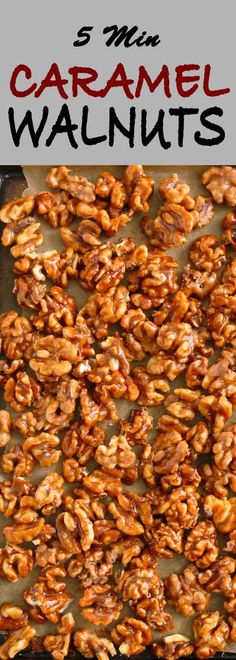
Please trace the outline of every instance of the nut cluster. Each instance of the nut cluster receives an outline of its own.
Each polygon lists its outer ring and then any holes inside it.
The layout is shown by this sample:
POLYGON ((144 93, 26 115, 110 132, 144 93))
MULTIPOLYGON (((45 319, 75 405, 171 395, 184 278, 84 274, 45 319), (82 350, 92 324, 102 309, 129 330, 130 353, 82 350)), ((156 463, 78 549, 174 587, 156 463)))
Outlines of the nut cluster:
POLYGON ((20 310, 4 312, 0 317, 0 385, 5 406, 0 412, 0 440, 1 454, 0 513, 7 519, 3 532, 6 543, 0 549, 0 578, 14 584, 29 575, 37 566, 37 575, 23 592, 24 610, 8 602, 0 606, 0 630, 9 634, 0 648, 0 660, 11 658, 31 644, 33 650, 47 650, 55 660, 64 660, 72 646, 87 658, 105 660, 119 652, 127 656, 138 655, 151 644, 154 656, 174 660, 192 653, 204 660, 225 649, 230 639, 236 641, 236 559, 236 482, 236 427, 231 418, 236 407, 236 260, 230 250, 236 246, 236 217, 232 209, 223 220, 222 240, 211 233, 195 236, 189 251, 189 264, 178 274, 178 260, 166 252, 170 248, 183 246, 189 234, 208 225, 215 214, 214 203, 236 205, 236 168, 211 166, 201 177, 209 195, 191 196, 190 187, 175 174, 159 183, 161 204, 154 219, 147 215, 155 181, 139 166, 127 166, 121 179, 103 171, 94 183, 62 166, 52 168, 47 177, 48 190, 7 202, 0 210, 0 218, 3 223, 2 242, 14 258, 14 290, 20 310), (139 246, 127 232, 116 240, 115 234, 141 212, 141 226, 148 240, 139 246), (183 554, 187 564, 179 574, 171 572, 163 580, 158 572, 158 558, 169 559, 183 554), (44 252, 42 227, 45 222, 59 232, 65 247, 44 252), (193 619, 193 639, 174 632, 172 610, 193 619), (66 290, 72 278, 89 294, 83 306, 66 290), (225 615, 212 609, 211 598, 214 593, 222 593, 225 615), (39 638, 35 626, 50 621, 55 630, 39 638), (77 629, 69 606, 73 603, 85 625, 77 629), (120 420, 119 401, 125 399, 131 411, 120 420), (162 405, 154 435, 153 413, 162 405), (68 578, 76 580, 76 595, 70 593, 68 578), (219 533, 224 535, 223 556, 220 550, 219 533), (38 483, 34 471, 38 466, 42 469, 38 483), (165 634, 161 641, 156 641, 156 632, 165 634))

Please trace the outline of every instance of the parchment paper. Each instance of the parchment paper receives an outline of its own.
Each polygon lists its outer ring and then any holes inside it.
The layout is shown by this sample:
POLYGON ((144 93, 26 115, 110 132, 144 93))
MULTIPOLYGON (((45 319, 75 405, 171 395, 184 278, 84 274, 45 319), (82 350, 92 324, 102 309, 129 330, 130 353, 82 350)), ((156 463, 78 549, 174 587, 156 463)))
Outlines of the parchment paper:
MULTIPOLYGON (((185 167, 171 166, 165 167, 151 166, 144 169, 155 179, 155 189, 150 208, 150 215, 154 215, 161 202, 157 192, 159 181, 176 171, 191 187, 191 195, 207 194, 201 183, 201 174, 207 168, 197 166, 185 167)), ((171 249, 168 253, 177 257, 181 270, 188 260, 188 249, 193 240, 201 235, 212 232, 220 236, 221 232, 221 221, 229 209, 222 205, 215 205, 215 215, 210 225, 191 232, 185 245, 178 249, 171 249)), ((39 569, 35 569, 28 577, 14 584, 1 582, 1 602, 11 601, 24 606, 22 599, 22 594, 26 587, 36 579, 39 569)), ((24 195, 49 189, 44 180, 50 168, 45 166, 38 167, 26 166, 24 172, 28 185, 24 195)), ((40 252, 55 248, 59 250, 66 248, 60 238, 59 230, 53 229, 42 221, 42 229, 44 236, 44 242, 39 248, 40 252)), ((100 172, 107 170, 117 176, 122 176, 123 167, 108 166, 85 166, 71 167, 73 172, 87 177, 94 182, 100 172)), ((132 236, 137 243, 147 243, 146 237, 140 229, 139 220, 142 216, 135 215, 134 219, 110 239, 115 241, 126 235, 132 236)), ((173 572, 181 572, 188 563, 184 557, 176 555, 170 560, 158 559, 158 572, 163 577, 173 572)), ((178 614, 171 608, 166 608, 173 614, 175 627, 174 631, 192 637, 191 619, 178 614)), ((88 294, 81 289, 77 281, 70 280, 67 290, 75 298, 78 310, 84 304, 88 294)), ((126 418, 130 409, 138 406, 125 400, 116 401, 119 419, 126 418)), ((79 609, 76 602, 70 605, 67 611, 73 611, 77 626, 93 628, 86 620, 79 616, 79 609)), ((223 607, 223 600, 219 594, 213 594, 208 609, 219 609, 225 614, 223 607)), ((50 470, 36 467, 31 478, 37 484, 50 470)), ((165 411, 162 406, 149 408, 154 418, 154 429, 152 433, 153 438, 156 433, 155 428, 158 417, 165 411)), ((67 578, 68 590, 78 596, 78 581, 67 578)), ((106 422, 104 425, 109 437, 117 432, 117 423, 106 422)), ((147 489, 141 480, 132 486, 124 486, 124 490, 134 490, 143 491, 147 489)), ((50 623, 43 626, 36 626, 39 635, 43 635, 46 631, 56 629, 50 623)), ((181 386, 185 386, 183 377, 180 377, 170 384, 171 390, 181 386)), ((5 309, 18 308, 9 293, 5 309)), ((14 277, 10 272, 6 290, 12 290, 14 277)), ((61 465, 57 464, 50 469, 61 472, 61 465)), ((6 519, 1 515, 1 528, 6 525, 6 519)), ((231 644, 227 650, 236 651, 236 644, 231 644)), ((154 633, 155 638, 162 637, 164 633, 154 633)), ((121 617, 127 613, 127 605, 122 611, 121 617)), ((20 436, 15 435, 14 443, 19 441, 20 436)), ((65 489, 72 490, 69 485, 65 484, 65 489)), ((5 545, 3 535, 0 544, 5 545)), ((71 229, 75 225, 77 221, 73 222, 71 229)), ((111 628, 117 623, 113 621, 111 628)))

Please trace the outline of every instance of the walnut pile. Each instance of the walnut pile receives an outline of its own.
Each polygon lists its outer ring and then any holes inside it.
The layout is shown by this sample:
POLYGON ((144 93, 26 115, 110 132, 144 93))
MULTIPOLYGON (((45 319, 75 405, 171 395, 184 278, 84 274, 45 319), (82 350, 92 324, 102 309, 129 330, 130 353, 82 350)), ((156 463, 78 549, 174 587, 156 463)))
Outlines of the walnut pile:
POLYGON ((211 167, 201 176, 208 193, 192 196, 190 186, 175 173, 160 181, 156 192, 152 176, 139 165, 129 165, 120 177, 103 170, 94 182, 62 165, 49 170, 43 192, 8 201, 0 210, 0 220, 4 223, 1 240, 4 250, 9 249, 13 263, 14 292, 18 308, 0 314, 0 384, 2 399, 0 414, 0 513, 4 521, 0 563, 0 580, 22 584, 22 608, 5 601, 0 608, 0 630, 6 635, 0 647, 0 659, 7 660, 31 645, 32 651, 49 652, 54 660, 61 660, 76 651, 85 657, 106 660, 120 653, 127 657, 139 655, 150 646, 154 657, 175 660, 194 653, 196 658, 209 658, 225 650, 229 640, 236 641, 236 425, 231 418, 236 408, 236 260, 233 253, 236 245, 236 167, 211 167), (221 238, 208 229, 217 205, 224 203, 233 209, 223 209, 221 238), (174 629, 174 615, 192 618, 192 635, 186 636, 174 629), (43 225, 62 241, 60 250, 44 246, 43 225), (182 571, 167 568, 162 579, 160 560, 175 560, 182 555, 182 571), (132 237, 134 226, 139 220, 144 239, 138 245, 132 237), (188 264, 184 264, 181 249, 192 234, 188 264), (215 609, 215 594, 221 594, 224 614, 215 609), (153 217, 149 213, 151 198, 155 202, 159 193, 159 205, 153 217), (38 626, 50 622, 50 632, 40 636, 38 626), (178 258, 167 251, 177 247, 178 258), (121 413, 121 401, 128 415, 121 413))

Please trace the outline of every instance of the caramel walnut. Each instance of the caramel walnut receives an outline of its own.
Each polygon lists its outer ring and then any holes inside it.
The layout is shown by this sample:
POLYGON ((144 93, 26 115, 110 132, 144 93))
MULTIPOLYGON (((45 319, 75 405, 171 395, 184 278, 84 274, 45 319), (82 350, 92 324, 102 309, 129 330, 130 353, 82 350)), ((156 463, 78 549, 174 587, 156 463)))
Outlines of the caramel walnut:
POLYGON ((233 473, 219 469, 215 464, 203 463, 200 467, 200 471, 205 493, 214 495, 222 499, 226 499, 229 493, 229 489, 236 493, 236 475, 233 473))
POLYGON ((41 309, 40 309, 38 314, 31 317, 32 322, 35 328, 40 331, 47 330, 49 333, 53 332, 55 334, 61 333, 64 325, 69 327, 74 325, 76 314, 76 307, 74 298, 65 293, 61 287, 54 286, 46 293, 40 304, 41 309))
POLYGON ((167 596, 167 602, 178 611, 185 616, 191 616, 196 612, 202 612, 208 605, 210 597, 205 590, 199 583, 197 570, 193 565, 189 565, 183 572, 183 574, 179 575, 173 573, 169 576, 165 578, 165 584, 167 596))
POLYGON ((87 629, 80 629, 75 632, 74 637, 74 645, 77 651, 81 653, 87 658, 93 658, 95 657, 99 660, 109 660, 109 655, 114 656, 116 655, 116 651, 114 645, 108 638, 104 637, 100 637, 93 633, 87 629))
POLYGON ((202 178, 202 182, 210 192, 213 198, 218 204, 224 202, 230 206, 235 206, 236 202, 236 168, 229 166, 221 166, 217 167, 211 167, 203 173, 202 178))
POLYGON ((63 242, 68 248, 73 250, 76 253, 84 253, 100 245, 101 241, 100 237, 101 229, 97 223, 93 220, 87 219, 83 219, 73 230, 66 227, 61 227, 61 238, 63 242))
POLYGON ((35 201, 33 196, 29 194, 29 196, 17 198, 11 200, 3 205, 0 210, 0 220, 6 224, 12 221, 19 221, 26 216, 30 215, 34 208, 35 201))
POLYGON ((235 559, 228 556, 224 556, 218 558, 208 569, 199 574, 199 581, 204 587, 208 593, 223 593, 227 597, 231 596, 234 591, 234 576, 236 565, 235 559))
POLYGON ((183 551, 183 529, 174 529, 169 525, 159 521, 155 520, 154 526, 149 530, 145 530, 145 539, 150 549, 154 551, 155 555, 158 557, 163 557, 168 559, 172 557, 174 553, 181 554, 183 551))
MULTIPOLYGON (((50 515, 55 512, 57 508, 61 505, 62 501, 64 479, 56 472, 52 472, 45 476, 42 480, 37 486, 34 495, 34 505, 37 510, 41 509, 44 515, 50 515)), ((25 504, 25 500, 22 497, 21 505, 25 504)))
POLYGON ((159 448, 159 442, 157 447, 154 441, 153 448, 153 467, 154 473, 158 475, 169 475, 177 471, 179 467, 185 460, 189 453, 189 449, 187 444, 184 440, 174 444, 167 447, 159 448))
POLYGON ((203 312, 201 303, 197 299, 189 297, 181 290, 178 290, 173 296, 171 300, 167 298, 159 308, 153 314, 153 321, 157 326, 161 326, 164 322, 168 323, 169 322, 179 323, 180 321, 188 323, 194 328, 197 328, 201 326, 203 321, 203 312))
POLYGON ((0 549, 0 573, 3 579, 5 579, 10 582, 17 582, 20 578, 24 578, 30 573, 34 566, 33 550, 24 548, 16 545, 8 544, 0 549))
POLYGON ((121 210, 113 208, 105 209, 92 205, 88 209, 88 204, 86 210, 83 205, 79 204, 76 209, 76 213, 81 217, 91 217, 96 219, 96 222, 102 231, 109 236, 113 235, 123 226, 130 222, 133 216, 133 210, 121 210))
POLYGON ((138 396, 138 389, 130 375, 130 366, 127 354, 123 340, 116 333, 113 337, 109 337, 101 343, 102 353, 97 353, 94 361, 91 361, 91 368, 88 374, 88 380, 95 384, 94 397, 98 402, 106 403, 110 396, 117 398, 123 397, 134 401, 138 396))
POLYGON ((0 409, 0 447, 4 447, 5 446, 10 442, 11 436, 11 428, 12 424, 11 419, 9 414, 6 410, 2 409, 1 411, 0 409))
POLYGON ((25 358, 29 358, 31 354, 32 334, 32 326, 29 320, 19 315, 14 310, 0 315, 0 339, 2 342, 2 347, 5 354, 10 360, 25 358))
POLYGON ((70 174, 70 170, 64 166, 60 166, 51 169, 47 176, 46 180, 50 187, 56 190, 59 188, 66 191, 71 195, 81 201, 88 202, 94 201, 95 197, 95 186, 84 177, 70 174))
POLYGON ((4 399, 12 408, 18 412, 23 411, 27 408, 32 406, 32 405, 38 397, 40 393, 40 387, 36 381, 25 372, 19 371, 15 377, 9 377, 6 382, 4 388, 4 399))
POLYGON ((212 446, 213 441, 211 436, 210 436, 208 428, 205 422, 200 421, 195 424, 187 430, 185 438, 190 445, 191 449, 191 455, 194 456, 197 454, 206 454, 210 453, 212 446))
POLYGON ((127 656, 135 655, 142 652, 152 641, 152 633, 150 627, 144 622, 138 619, 124 617, 118 625, 112 630, 111 637, 115 644, 119 648, 119 652, 127 656))
POLYGON ((81 551, 81 547, 85 551, 89 549, 94 540, 94 535, 93 524, 90 518, 91 514, 82 505, 82 504, 78 498, 74 502, 73 512, 60 513, 57 517, 56 522, 57 533, 62 547, 68 552, 72 552, 77 553, 81 551))
MULTIPOLYGON (((137 513, 136 509, 133 513, 132 509, 127 511, 127 507, 123 508, 120 504, 116 504, 114 501, 109 504, 108 509, 114 518, 116 522, 116 526, 118 530, 127 535, 134 536, 138 535, 143 533, 144 529, 143 525, 136 519, 137 513)), ((120 494, 118 493, 118 499, 120 494)))
POLYGON ((173 391, 173 394, 168 395, 165 400, 164 405, 170 415, 173 415, 180 419, 192 420, 194 417, 196 412, 199 399, 200 391, 194 391, 182 388, 178 388, 173 391))
POLYGON ((2 471, 6 474, 13 472, 15 476, 27 476, 31 474, 33 470, 35 462, 32 456, 26 452, 20 444, 16 444, 9 451, 4 453, 0 458, 0 463, 2 471))
POLYGON ((199 495, 194 486, 190 485, 184 485, 181 487, 175 488, 169 493, 165 493, 164 495, 160 495, 157 500, 157 511, 159 515, 164 515, 168 524, 174 529, 185 528, 183 529, 194 527, 197 521, 198 515, 198 505, 199 495))
POLYGON ((28 616, 23 610, 12 603, 3 603, 0 607, 0 630, 16 630, 25 626, 28 622, 28 616))
POLYGON ((218 436, 216 441, 213 445, 213 449, 212 449, 216 466, 221 470, 236 473, 236 424, 231 424, 233 425, 226 426, 223 430, 218 436))
POLYGON ((52 656, 54 660, 62 660, 68 655, 71 639, 71 634, 74 627, 75 623, 72 613, 68 613, 63 615, 57 625, 58 635, 48 635, 44 638, 43 643, 44 647, 52 656))
POLYGON ((120 575, 117 576, 117 580, 116 593, 122 593, 123 601, 130 601, 131 603, 135 603, 139 601, 144 597, 150 596, 156 593, 156 590, 162 587, 162 582, 154 568, 150 567, 146 568, 130 568, 121 571, 120 575))
POLYGON ((146 260, 136 269, 131 273, 128 279, 128 288, 131 295, 131 300, 135 307, 140 307, 145 310, 161 305, 167 296, 176 292, 178 287, 177 282, 177 261, 172 257, 156 250, 149 250, 146 260))
POLYGON ((16 374, 19 369, 24 366, 24 362, 21 358, 17 360, 11 360, 13 361, 5 360, 0 360, 0 385, 2 388, 6 384, 8 377, 14 375, 12 374, 16 374))
POLYGON ((14 262, 13 272, 19 275, 28 275, 32 277, 35 281, 40 282, 45 282, 45 276, 43 272, 42 273, 43 268, 42 261, 42 255, 32 255, 30 254, 25 256, 14 262))
POLYGON ((63 465, 63 475, 65 479, 68 483, 79 482, 81 482, 83 479, 88 473, 87 469, 84 467, 82 467, 76 459, 71 458, 69 459, 64 460, 63 465))
POLYGON ((71 635, 69 633, 64 635, 61 634, 55 635, 50 634, 46 635, 43 641, 43 645, 47 652, 51 654, 52 658, 55 660, 63 660, 67 656, 69 652, 70 642, 71 635))
POLYGON ((188 184, 183 181, 179 178, 178 174, 174 173, 169 177, 165 179, 160 182, 158 189, 160 196, 165 202, 177 204, 181 204, 186 205, 186 201, 194 205, 194 200, 189 199, 190 188, 188 184))
POLYGON ((236 259, 234 258, 230 259, 229 259, 222 273, 222 283, 226 283, 231 282, 234 284, 235 280, 236 264, 236 259))
MULTIPOLYGON (((50 565, 55 565, 64 560, 67 556, 65 552, 59 545, 57 542, 53 541, 51 546, 46 545, 41 539, 39 543, 36 547, 35 554, 35 560, 36 566, 45 567, 49 564, 50 565)), ((47 539, 48 542, 51 539, 47 539)), ((52 536, 53 538, 53 533, 52 536)))
POLYGON ((6 640, 0 647, 0 656, 1 660, 7 660, 8 658, 12 658, 20 652, 27 648, 31 642, 33 638, 36 633, 35 629, 30 625, 26 625, 13 632, 8 636, 6 640))
POLYGON ((213 394, 220 394, 224 396, 233 404, 235 400, 235 392, 236 380, 235 371, 230 368, 230 364, 228 358, 220 358, 213 364, 209 368, 206 373, 202 382, 202 387, 208 391, 213 394))
POLYGON ((106 419, 117 420, 116 408, 113 400, 109 394, 105 391, 105 396, 100 399, 98 395, 98 403, 92 398, 87 389, 83 388, 80 393, 80 398, 81 416, 84 423, 89 428, 102 421, 106 419))
MULTIPOLYGON (((156 428, 157 428, 159 434, 164 434, 166 439, 166 433, 167 435, 167 439, 173 437, 170 435, 167 434, 172 434, 173 431, 175 434, 175 441, 179 441, 181 436, 188 432, 189 428, 186 424, 175 417, 167 414, 162 414, 158 419, 156 428), (180 434, 178 437, 176 434, 180 434)), ((169 442, 167 443, 172 445, 173 439, 170 444, 169 442)), ((163 442, 163 436, 160 441, 163 442)))
POLYGON ((51 192, 45 191, 37 194, 35 198, 35 209, 38 214, 42 216, 42 219, 46 221, 51 226, 55 228, 59 226, 68 226, 72 220, 73 216, 68 207, 68 203, 70 198, 68 194, 64 191, 56 191, 53 195, 51 192))
POLYGON ((153 568, 156 563, 155 555, 146 548, 139 556, 133 559, 131 563, 135 568, 126 571, 122 571, 117 581, 117 591, 121 590, 124 600, 130 599, 129 603, 139 618, 145 621, 151 628, 155 628, 159 630, 166 630, 172 627, 172 618, 170 614, 164 610, 166 603, 164 593, 164 586, 163 582, 159 577, 153 568))
POLYGON ((98 463, 103 466, 106 471, 112 471, 116 467, 123 468, 124 472, 128 468, 133 466, 136 461, 136 455, 134 451, 130 448, 129 444, 124 436, 120 435, 121 436, 112 436, 109 442, 108 446, 100 444, 95 453, 95 458, 98 463))
MULTIPOLYGON (((234 613, 231 609, 228 611, 232 612, 232 613, 228 618, 228 623, 230 627, 230 638, 234 643, 236 638, 235 627, 235 618, 234 613)), ((227 609, 226 606, 225 604, 225 609, 227 609)))
POLYGON ((90 369, 90 364, 89 359, 94 356, 95 352, 92 346, 94 339, 84 319, 77 314, 76 320, 76 324, 72 326, 67 326, 63 327, 62 332, 62 336, 69 341, 70 341, 76 346, 77 352, 78 363, 73 367, 73 376, 81 380, 87 375, 90 369))
POLYGON ((51 250, 42 254, 42 265, 45 272, 48 277, 56 284, 64 288, 68 286, 69 279, 78 279, 78 270, 79 258, 78 254, 74 251, 72 247, 69 247, 61 252, 59 252, 56 250, 51 250))
POLYGON ((43 467, 48 467, 58 462, 61 455, 61 450, 60 452, 59 445, 60 441, 57 435, 44 432, 36 436, 31 436, 27 438, 24 442, 22 446, 25 451, 30 453, 39 463, 43 467))
POLYGON ((106 552, 106 556, 107 560, 113 564, 115 561, 120 560, 123 566, 126 566, 131 560, 133 558, 140 555, 141 552, 144 547, 143 541, 138 537, 125 538, 121 537, 120 539, 112 543, 109 548, 106 552))
POLYGON ((56 565, 58 566, 42 569, 37 582, 24 591, 24 599, 31 608, 38 608, 35 610, 42 614, 44 618, 54 623, 59 621, 60 616, 72 601, 73 599, 71 595, 65 591, 66 587, 66 584, 63 579, 66 575, 66 571, 63 565, 56 565))
POLYGON ((21 502, 22 495, 29 495, 32 489, 32 486, 28 480, 21 476, 14 474, 12 480, 5 480, 1 482, 0 487, 0 511, 4 514, 6 518, 11 517, 15 514, 21 502))
POLYGON ((218 530, 223 533, 229 533, 233 530, 235 526, 236 516, 236 498, 232 497, 231 498, 222 500, 214 495, 207 495, 204 499, 204 510, 207 517, 212 517, 215 525, 218 530))
POLYGON ((98 339, 103 339, 108 335, 109 329, 109 325, 118 322, 122 317, 126 313, 129 301, 129 293, 126 287, 121 285, 117 287, 111 287, 105 294, 97 293, 90 295, 84 307, 80 311, 81 315, 85 320, 93 335, 98 339))
POLYGON ((81 259, 79 273, 79 279, 81 286, 86 289, 91 290, 96 289, 102 293, 107 291, 110 288, 117 285, 123 279, 125 272, 125 262, 122 256, 116 256, 115 246, 107 244, 103 245, 89 251, 84 254, 81 259))
POLYGON ((222 347, 228 344, 235 343, 236 332, 235 315, 234 311, 235 305, 235 284, 232 282, 227 282, 216 287, 211 294, 210 298, 210 302, 206 312, 207 316, 208 328, 214 342, 217 347, 222 347))
MULTIPOLYGON (((184 322, 174 323, 176 322, 165 323, 161 328, 159 328, 156 342, 159 349, 165 352, 170 352, 171 357, 175 357, 177 362, 185 364, 194 351, 198 347, 199 339, 197 333, 191 326, 189 323, 184 322)), ((149 369, 152 364, 155 364, 155 356, 149 360, 149 369)))
POLYGON ((235 554, 236 550, 236 532, 234 529, 229 535, 229 539, 226 544, 225 549, 228 552, 235 554))
POLYGON ((61 227, 61 238, 63 242, 67 247, 72 249, 74 252, 78 252, 83 254, 89 250, 98 246, 101 242, 100 235, 102 230, 97 223, 93 220, 86 219, 88 220, 82 220, 73 230, 66 227, 61 227))
POLYGON ((104 443, 106 436, 104 429, 97 425, 90 428, 82 424, 76 422, 75 424, 71 425, 62 440, 61 447, 64 454, 69 458, 76 455, 76 457, 81 465, 86 465, 89 460, 94 453, 95 448, 100 444, 104 443))
POLYGON ((200 614, 196 617, 193 623, 193 627, 195 643, 195 654, 197 658, 202 659, 212 657, 215 653, 224 651, 228 641, 229 635, 229 626, 218 611, 209 611, 200 614))
POLYGON ((146 367, 149 377, 154 376, 158 377, 162 375, 166 377, 171 381, 175 380, 185 369, 185 362, 177 359, 175 355, 171 356, 171 351, 166 351, 160 350, 151 357, 148 361, 146 367))
POLYGON ((196 217, 194 228, 202 228, 210 223, 214 215, 215 210, 214 209, 213 201, 212 197, 205 197, 199 194, 195 199, 195 204, 194 208, 197 213, 197 219, 196 217))
POLYGON ((77 354, 76 347, 70 342, 64 338, 58 338, 51 335, 47 335, 49 336, 36 339, 34 346, 34 356, 30 361, 30 367, 35 371, 38 376, 44 378, 52 375, 55 378, 61 377, 70 372, 72 368, 72 364, 75 364, 77 360, 77 354))
POLYGON ((152 650, 155 656, 159 658, 163 658, 166 660, 177 660, 180 658, 191 655, 194 650, 194 646, 189 638, 179 634, 174 634, 163 637, 160 643, 156 643, 152 645, 152 650))
POLYGON ((219 546, 215 528, 212 522, 205 521, 201 521, 192 529, 188 535, 187 540, 184 546, 184 553, 188 560, 193 562, 200 568, 204 568, 210 566, 216 559, 219 553, 219 546))
POLYGON ((106 546, 110 546, 114 542, 115 542, 121 538, 121 532, 117 528, 114 520, 99 520, 94 521, 94 528, 95 542, 106 546))
POLYGON ((153 418, 145 408, 132 409, 127 420, 120 420, 120 424, 121 434, 125 437, 127 441, 131 446, 135 444, 146 444, 148 434, 152 427, 153 418))
POLYGON ((181 287, 186 295, 187 296, 192 295, 196 296, 201 299, 206 298, 212 291, 215 287, 217 283, 217 276, 215 272, 211 271, 210 270, 210 274, 207 270, 196 270, 191 268, 188 264, 184 269, 182 274, 181 287))
POLYGON ((191 211, 186 210, 182 205, 175 203, 166 203, 157 211, 157 217, 153 219, 146 215, 141 222, 141 226, 144 232, 150 241, 150 244, 161 249, 168 249, 172 247, 178 247, 186 242, 186 236, 193 228, 197 219, 198 214, 195 210, 191 211))
POLYGON ((45 295, 47 289, 45 283, 37 280, 29 275, 24 275, 26 276, 15 278, 15 284, 13 292, 16 296, 17 300, 19 306, 29 310, 34 309, 39 309, 41 302, 45 295))
POLYGON ((193 486, 194 488, 198 488, 201 481, 200 475, 197 469, 189 464, 188 459, 179 464, 177 464, 173 472, 165 474, 161 477, 160 482, 163 491, 170 492, 172 488, 175 488, 181 486, 193 486))
POLYGON ((121 327, 126 331, 122 333, 123 339, 131 358, 140 360, 144 358, 147 353, 153 353, 156 349, 156 345, 155 341, 157 333, 157 328, 155 324, 147 318, 141 308, 128 310, 120 320, 121 327))
POLYGON ((153 595, 148 596, 141 599, 133 608, 136 614, 149 625, 151 629, 156 629, 159 631, 163 631, 172 630, 173 626, 172 615, 164 609, 166 602, 164 596, 164 587, 162 584, 157 592, 153 591, 153 595))
POLYGON ((209 272, 216 271, 226 262, 226 250, 225 245, 219 244, 217 236, 213 234, 206 234, 195 240, 192 244, 189 251, 189 256, 194 265, 201 270, 209 272))
POLYGON ((192 360, 186 370, 185 375, 185 381, 188 388, 200 387, 202 384, 204 378, 207 373, 208 369, 208 358, 203 356, 198 356, 192 360))
POLYGON ((5 247, 10 247, 10 251, 14 258, 18 258, 30 254, 35 256, 36 252, 35 251, 38 246, 42 244, 43 240, 43 236, 40 231, 40 223, 36 221, 34 217, 28 216, 19 221, 15 220, 6 225, 3 231, 1 239, 2 243, 5 247))
POLYGON ((111 206, 115 208, 123 209, 127 203, 128 199, 128 195, 123 182, 115 177, 110 172, 104 171, 99 176, 96 182, 95 187, 95 191, 97 196, 104 200, 109 200, 111 206))
POLYGON ((225 423, 231 416, 233 412, 233 408, 232 404, 225 395, 218 393, 215 395, 211 394, 206 396, 200 396, 198 404, 198 408, 201 415, 208 419, 212 427, 213 432, 216 438, 224 427, 225 423))
POLYGON ((22 511, 19 512, 19 516, 20 520, 16 520, 13 525, 4 527, 3 532, 8 544, 19 544, 32 541, 38 537, 41 533, 43 529, 45 524, 45 520, 43 517, 39 517, 37 513, 31 509, 27 509, 25 513, 25 517, 26 521, 22 521, 23 515, 22 511))
POLYGON ((153 192, 154 182, 151 176, 147 175, 143 169, 142 165, 129 165, 124 171, 123 178, 124 184, 128 193, 129 199, 129 205, 132 210, 138 212, 147 212, 149 209, 149 201, 151 196, 153 192))
POLYGON ((60 545, 65 552, 69 554, 72 552, 76 554, 81 552, 80 536, 79 531, 79 523, 76 517, 71 513, 66 511, 59 514, 56 519, 56 526, 57 534, 59 541, 60 545))
POLYGON ((108 625, 113 621, 119 618, 123 603, 118 600, 116 595, 109 584, 96 584, 85 589, 79 600, 79 604, 82 608, 81 613, 82 617, 95 625, 108 625))
MULTIPOLYGON (((125 511, 132 514, 137 517, 139 517, 144 526, 147 528, 151 527, 153 523, 153 518, 151 502, 149 500, 148 496, 145 494, 142 495, 137 493, 131 492, 126 492, 118 496, 118 501, 121 508, 125 511)), ((117 512, 120 516, 119 507, 117 507, 117 512)))
POLYGON ((147 406, 160 405, 164 398, 165 393, 169 391, 169 386, 166 380, 153 376, 149 374, 144 366, 140 366, 133 369, 132 376, 134 381, 138 389, 139 394, 138 399, 138 403, 142 405, 147 406))
MULTIPOLYGON (((56 432, 68 426, 73 416, 75 406, 79 393, 78 381, 71 379, 61 383, 56 397, 48 394, 42 396, 35 402, 33 411, 24 413, 14 419, 14 428, 20 431, 21 435, 25 437, 31 436, 43 429, 46 431, 56 432)), ((54 383, 54 379, 50 382, 54 383)))
POLYGON ((223 221, 223 230, 222 239, 225 244, 231 246, 235 249, 236 243, 236 215, 234 211, 230 211, 225 217, 223 221))
MULTIPOLYGON (((68 574, 73 578, 79 577, 80 583, 83 587, 85 589, 94 585, 105 585, 113 570, 113 566, 104 550, 100 547, 96 547, 94 550, 90 550, 83 554, 79 554, 75 557, 71 559, 68 565, 68 574)), ((98 589, 97 596, 98 601, 100 597, 98 589)), ((96 600, 96 591, 95 596, 94 603, 96 600)), ((87 592, 90 594, 94 592, 87 592)), ((102 596, 102 591, 100 595, 102 596)))

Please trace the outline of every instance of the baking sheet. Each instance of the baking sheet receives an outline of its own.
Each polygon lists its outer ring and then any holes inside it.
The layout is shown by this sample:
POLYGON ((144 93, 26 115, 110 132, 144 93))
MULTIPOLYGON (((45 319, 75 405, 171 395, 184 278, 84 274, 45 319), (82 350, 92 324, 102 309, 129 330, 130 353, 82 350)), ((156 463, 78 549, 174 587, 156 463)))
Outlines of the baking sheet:
MULTIPOLYGON (((157 190, 160 181, 175 171, 191 186, 191 196, 207 193, 201 184, 201 174, 207 167, 179 167, 171 166, 165 167, 153 166, 145 167, 145 171, 153 177, 155 182, 155 191, 151 202, 150 215, 154 215, 161 202, 157 190)), ((1 246, 0 251, 0 267, 1 281, 5 283, 0 288, 0 309, 1 313, 10 309, 18 309, 17 304, 12 292, 14 281, 12 270, 13 259, 8 249, 1 246)), ((191 232, 186 244, 180 248, 169 250, 169 254, 176 256, 181 265, 181 271, 188 259, 188 247, 197 236, 213 232, 220 237, 221 231, 221 222, 228 209, 222 205, 216 206, 215 215, 210 225, 191 232)), ((36 568, 28 577, 14 584, 1 581, 1 602, 12 601, 24 607, 24 602, 21 595, 28 585, 35 581, 40 570, 36 568)), ((50 167, 27 166, 23 168, 27 183, 27 187, 23 194, 25 195, 48 189, 45 179, 50 167)), ((66 248, 60 237, 60 231, 51 228, 46 223, 42 222, 44 241, 37 251, 42 252, 54 248, 60 250, 66 248)), ((98 175, 102 171, 108 170, 116 176, 122 176, 123 167, 107 166, 85 166, 71 167, 72 171, 95 181, 98 175)), ((137 213, 134 219, 118 232, 111 240, 115 241, 126 235, 132 236, 137 243, 148 243, 140 227, 137 213)), ((159 559, 158 572, 163 577, 173 572, 181 572, 187 563, 184 557, 175 556, 170 560, 159 559)), ((169 608, 167 609, 173 614, 176 632, 191 636, 191 619, 181 616, 169 608)), ((88 295, 79 285, 77 281, 71 280, 66 291, 75 297, 78 310, 85 302, 88 295)), ((22 180, 14 179, 5 188, 5 197, 1 202, 19 194, 19 181, 22 188, 22 180)), ((131 409, 138 406, 125 400, 116 402, 119 413, 119 418, 125 418, 131 409)), ((93 628, 88 622, 78 615, 79 611, 76 603, 72 603, 67 610, 73 612, 76 622, 76 627, 80 626, 93 628)), ((220 609, 224 613, 221 596, 213 593, 209 609, 220 609)), ((36 467, 31 478, 37 484, 50 470, 36 467)), ((156 433, 155 428, 158 417, 162 414, 164 409, 161 406, 149 409, 154 418, 153 438, 156 433)), ((38 634, 42 635, 47 631, 55 630, 54 626, 49 623, 44 626, 36 626, 38 634)), ((137 481, 132 487, 124 485, 124 490, 147 490, 141 479, 137 488, 137 481)), ((109 437, 117 431, 117 424, 104 423, 109 437)), ((78 586, 75 581, 67 578, 69 592, 76 593, 78 586)), ((184 384, 184 380, 180 377, 170 384, 171 390, 184 384)), ((2 527, 6 525, 6 520, 1 514, 0 529, 0 543, 4 544, 5 539, 1 534, 2 527)), ((236 653, 236 644, 232 644, 228 649, 236 653)), ((14 433, 14 443, 19 442, 20 436, 14 433)), ((65 488, 69 491, 76 486, 66 484, 65 488)), ((61 473, 61 464, 52 467, 61 473)), ((162 637, 163 633, 154 633, 155 639, 162 637)), ((123 609, 121 617, 126 613, 123 609)), ((1 474, 1 479, 7 478, 1 474)))

